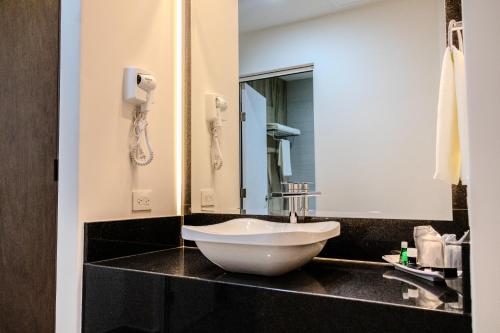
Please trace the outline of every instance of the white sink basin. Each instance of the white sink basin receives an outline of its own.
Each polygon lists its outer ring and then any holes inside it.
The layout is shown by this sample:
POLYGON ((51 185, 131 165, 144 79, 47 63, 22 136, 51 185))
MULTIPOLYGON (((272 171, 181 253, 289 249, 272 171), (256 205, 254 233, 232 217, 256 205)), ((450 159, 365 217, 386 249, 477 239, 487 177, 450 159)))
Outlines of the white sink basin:
POLYGON ((340 235, 340 224, 336 222, 301 223, 297 224, 271 222, 247 218, 241 218, 214 225, 204 226, 182 226, 182 237, 186 240, 195 241, 201 252, 211 261, 227 271, 272 276, 281 275, 300 267, 309 261, 321 251, 327 240, 340 235))

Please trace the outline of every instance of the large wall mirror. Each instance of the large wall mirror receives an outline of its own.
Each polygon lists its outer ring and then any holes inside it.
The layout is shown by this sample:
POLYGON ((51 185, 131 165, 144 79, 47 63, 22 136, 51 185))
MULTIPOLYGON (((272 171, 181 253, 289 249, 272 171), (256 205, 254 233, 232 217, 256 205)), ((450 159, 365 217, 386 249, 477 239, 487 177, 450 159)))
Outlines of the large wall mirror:
POLYGON ((191 107, 189 201, 191 212, 205 212, 286 215, 289 208, 288 200, 279 195, 297 185, 319 195, 304 200, 301 207, 306 215, 317 216, 445 220, 452 220, 451 186, 434 179, 437 106, 442 55, 446 44, 445 4, 443 0, 316 0, 312 1, 290 0, 226 0, 211 2, 191 0, 191 107))

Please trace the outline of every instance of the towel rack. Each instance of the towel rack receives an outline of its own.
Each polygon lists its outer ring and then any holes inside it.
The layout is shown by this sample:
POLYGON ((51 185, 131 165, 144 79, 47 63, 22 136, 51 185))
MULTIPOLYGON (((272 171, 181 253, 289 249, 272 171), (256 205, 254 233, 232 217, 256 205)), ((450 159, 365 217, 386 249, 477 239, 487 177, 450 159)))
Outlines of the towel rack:
POLYGON ((267 134, 273 138, 274 139, 279 139, 286 138, 294 136, 298 136, 302 133, 299 129, 291 127, 278 123, 268 123, 267 126, 267 134))
POLYGON ((448 46, 453 46, 453 32, 457 32, 459 45, 459 49, 463 51, 463 38, 462 34, 463 30, 463 22, 461 21, 450 20, 448 27, 448 46))

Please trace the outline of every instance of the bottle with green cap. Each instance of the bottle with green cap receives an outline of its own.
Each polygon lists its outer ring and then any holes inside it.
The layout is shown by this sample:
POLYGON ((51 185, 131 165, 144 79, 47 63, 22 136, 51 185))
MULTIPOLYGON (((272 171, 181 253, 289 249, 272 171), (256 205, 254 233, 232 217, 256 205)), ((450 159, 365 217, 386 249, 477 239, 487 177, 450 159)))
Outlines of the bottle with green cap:
POLYGON ((408 247, 408 242, 404 241, 401 242, 401 247, 400 262, 402 265, 407 266, 408 264, 408 255, 407 251, 408 247))

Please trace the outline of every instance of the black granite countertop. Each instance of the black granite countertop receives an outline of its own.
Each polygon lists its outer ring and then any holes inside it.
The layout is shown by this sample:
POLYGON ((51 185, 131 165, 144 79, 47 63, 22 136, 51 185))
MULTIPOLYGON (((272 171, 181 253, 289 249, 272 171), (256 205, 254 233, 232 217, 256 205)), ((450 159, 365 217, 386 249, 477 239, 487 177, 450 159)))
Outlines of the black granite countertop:
MULTIPOLYGON (((391 267, 379 265, 332 260, 327 262, 312 262, 301 269, 279 277, 266 277, 242 274, 228 273, 212 263, 202 255, 198 249, 192 248, 177 248, 166 250, 90 263, 86 265, 129 270, 172 277, 203 280, 221 283, 241 285, 250 287, 271 289, 294 293, 355 300, 374 303, 415 308, 425 310, 440 311, 457 315, 465 315, 461 307, 461 296, 453 289, 445 285, 437 285, 396 271, 391 267)), ((454 284, 459 285, 462 281, 456 280, 454 284)))

